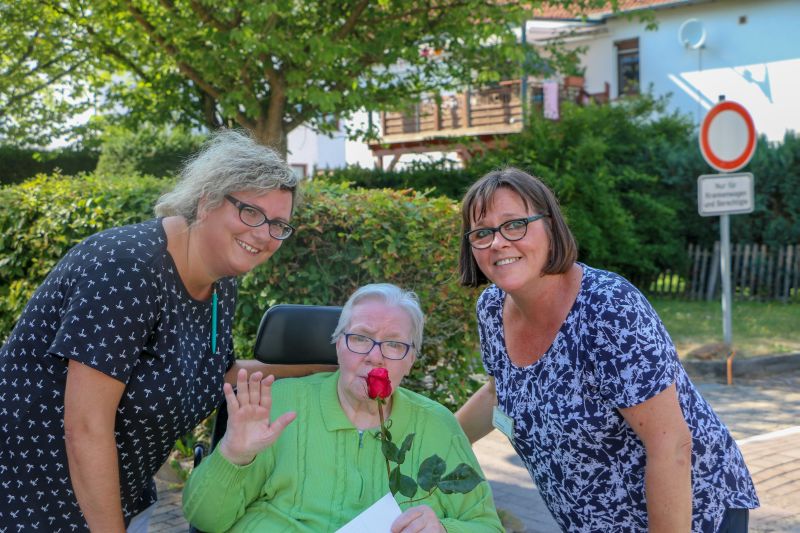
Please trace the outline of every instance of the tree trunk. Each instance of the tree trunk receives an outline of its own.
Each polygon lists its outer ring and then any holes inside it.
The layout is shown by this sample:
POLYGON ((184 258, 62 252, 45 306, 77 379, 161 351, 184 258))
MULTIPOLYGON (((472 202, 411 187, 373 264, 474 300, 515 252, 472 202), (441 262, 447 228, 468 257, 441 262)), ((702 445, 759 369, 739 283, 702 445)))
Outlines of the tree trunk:
POLYGON ((288 151, 288 138, 286 133, 281 130, 276 132, 270 131, 266 128, 256 128, 252 133, 259 143, 274 149, 285 161, 288 151))
POLYGON ((202 104, 203 114, 206 124, 212 131, 220 128, 222 124, 217 113, 217 101, 213 97, 202 91, 199 91, 202 104))

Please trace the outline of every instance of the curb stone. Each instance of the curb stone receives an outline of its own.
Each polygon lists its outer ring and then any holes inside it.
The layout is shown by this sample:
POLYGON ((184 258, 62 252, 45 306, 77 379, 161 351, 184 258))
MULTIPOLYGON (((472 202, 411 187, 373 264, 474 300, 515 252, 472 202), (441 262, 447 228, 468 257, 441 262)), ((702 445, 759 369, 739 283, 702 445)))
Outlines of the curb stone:
MULTIPOLYGON (((800 353, 785 354, 747 358, 734 358, 732 364, 733 378, 747 378, 777 375, 800 370, 800 353)), ((690 377, 718 377, 725 378, 727 374, 727 365, 725 360, 708 361, 692 360, 680 360, 690 377)))

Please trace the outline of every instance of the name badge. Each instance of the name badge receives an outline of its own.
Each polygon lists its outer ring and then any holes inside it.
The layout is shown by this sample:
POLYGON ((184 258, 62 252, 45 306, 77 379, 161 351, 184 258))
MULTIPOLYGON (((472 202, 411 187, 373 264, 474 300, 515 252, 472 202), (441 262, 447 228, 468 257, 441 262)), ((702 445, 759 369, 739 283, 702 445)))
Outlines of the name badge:
POLYGON ((514 420, 502 411, 498 406, 494 406, 493 409, 492 425, 506 436, 509 440, 513 440, 514 432, 514 420))

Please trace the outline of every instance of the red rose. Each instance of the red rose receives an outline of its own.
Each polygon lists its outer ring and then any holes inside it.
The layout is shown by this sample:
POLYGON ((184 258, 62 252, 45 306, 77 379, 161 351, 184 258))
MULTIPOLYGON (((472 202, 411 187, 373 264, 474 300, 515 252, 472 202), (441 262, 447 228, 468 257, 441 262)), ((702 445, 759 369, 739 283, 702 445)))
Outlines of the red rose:
POLYGON ((374 399, 378 398, 383 399, 388 398, 392 393, 392 386, 386 368, 374 368, 369 373, 367 377, 368 394, 369 398, 374 399))

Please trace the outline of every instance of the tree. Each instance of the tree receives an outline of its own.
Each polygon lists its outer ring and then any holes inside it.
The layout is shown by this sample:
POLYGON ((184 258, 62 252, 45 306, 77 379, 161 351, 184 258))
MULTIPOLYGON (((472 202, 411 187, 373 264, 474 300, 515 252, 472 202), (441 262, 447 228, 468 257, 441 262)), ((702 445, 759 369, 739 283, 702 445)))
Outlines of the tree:
POLYGON ((78 29, 68 21, 57 17, 51 10, 42 10, 31 1, 0 3, 0 95, 0 133, 22 144, 35 144, 44 142, 64 132, 65 116, 83 111, 89 104, 84 82, 91 64, 90 57, 85 53, 79 41, 78 29))
MULTIPOLYGON (((536 2, 468 0, 294 0, 283 2, 259 0, 16 0, 59 20, 58 32, 70 37, 68 42, 82 48, 71 63, 92 66, 91 84, 103 88, 105 106, 134 124, 141 121, 201 124, 213 129, 225 124, 249 129, 257 139, 285 151, 287 133, 304 122, 322 131, 332 130, 336 120, 360 108, 377 110, 403 107, 428 92, 500 79, 501 75, 517 74, 521 53, 516 36, 522 20, 536 2)), ((581 8, 603 2, 596 0, 562 0, 549 3, 581 8)), ((79 87, 88 82, 69 76, 79 87)))

